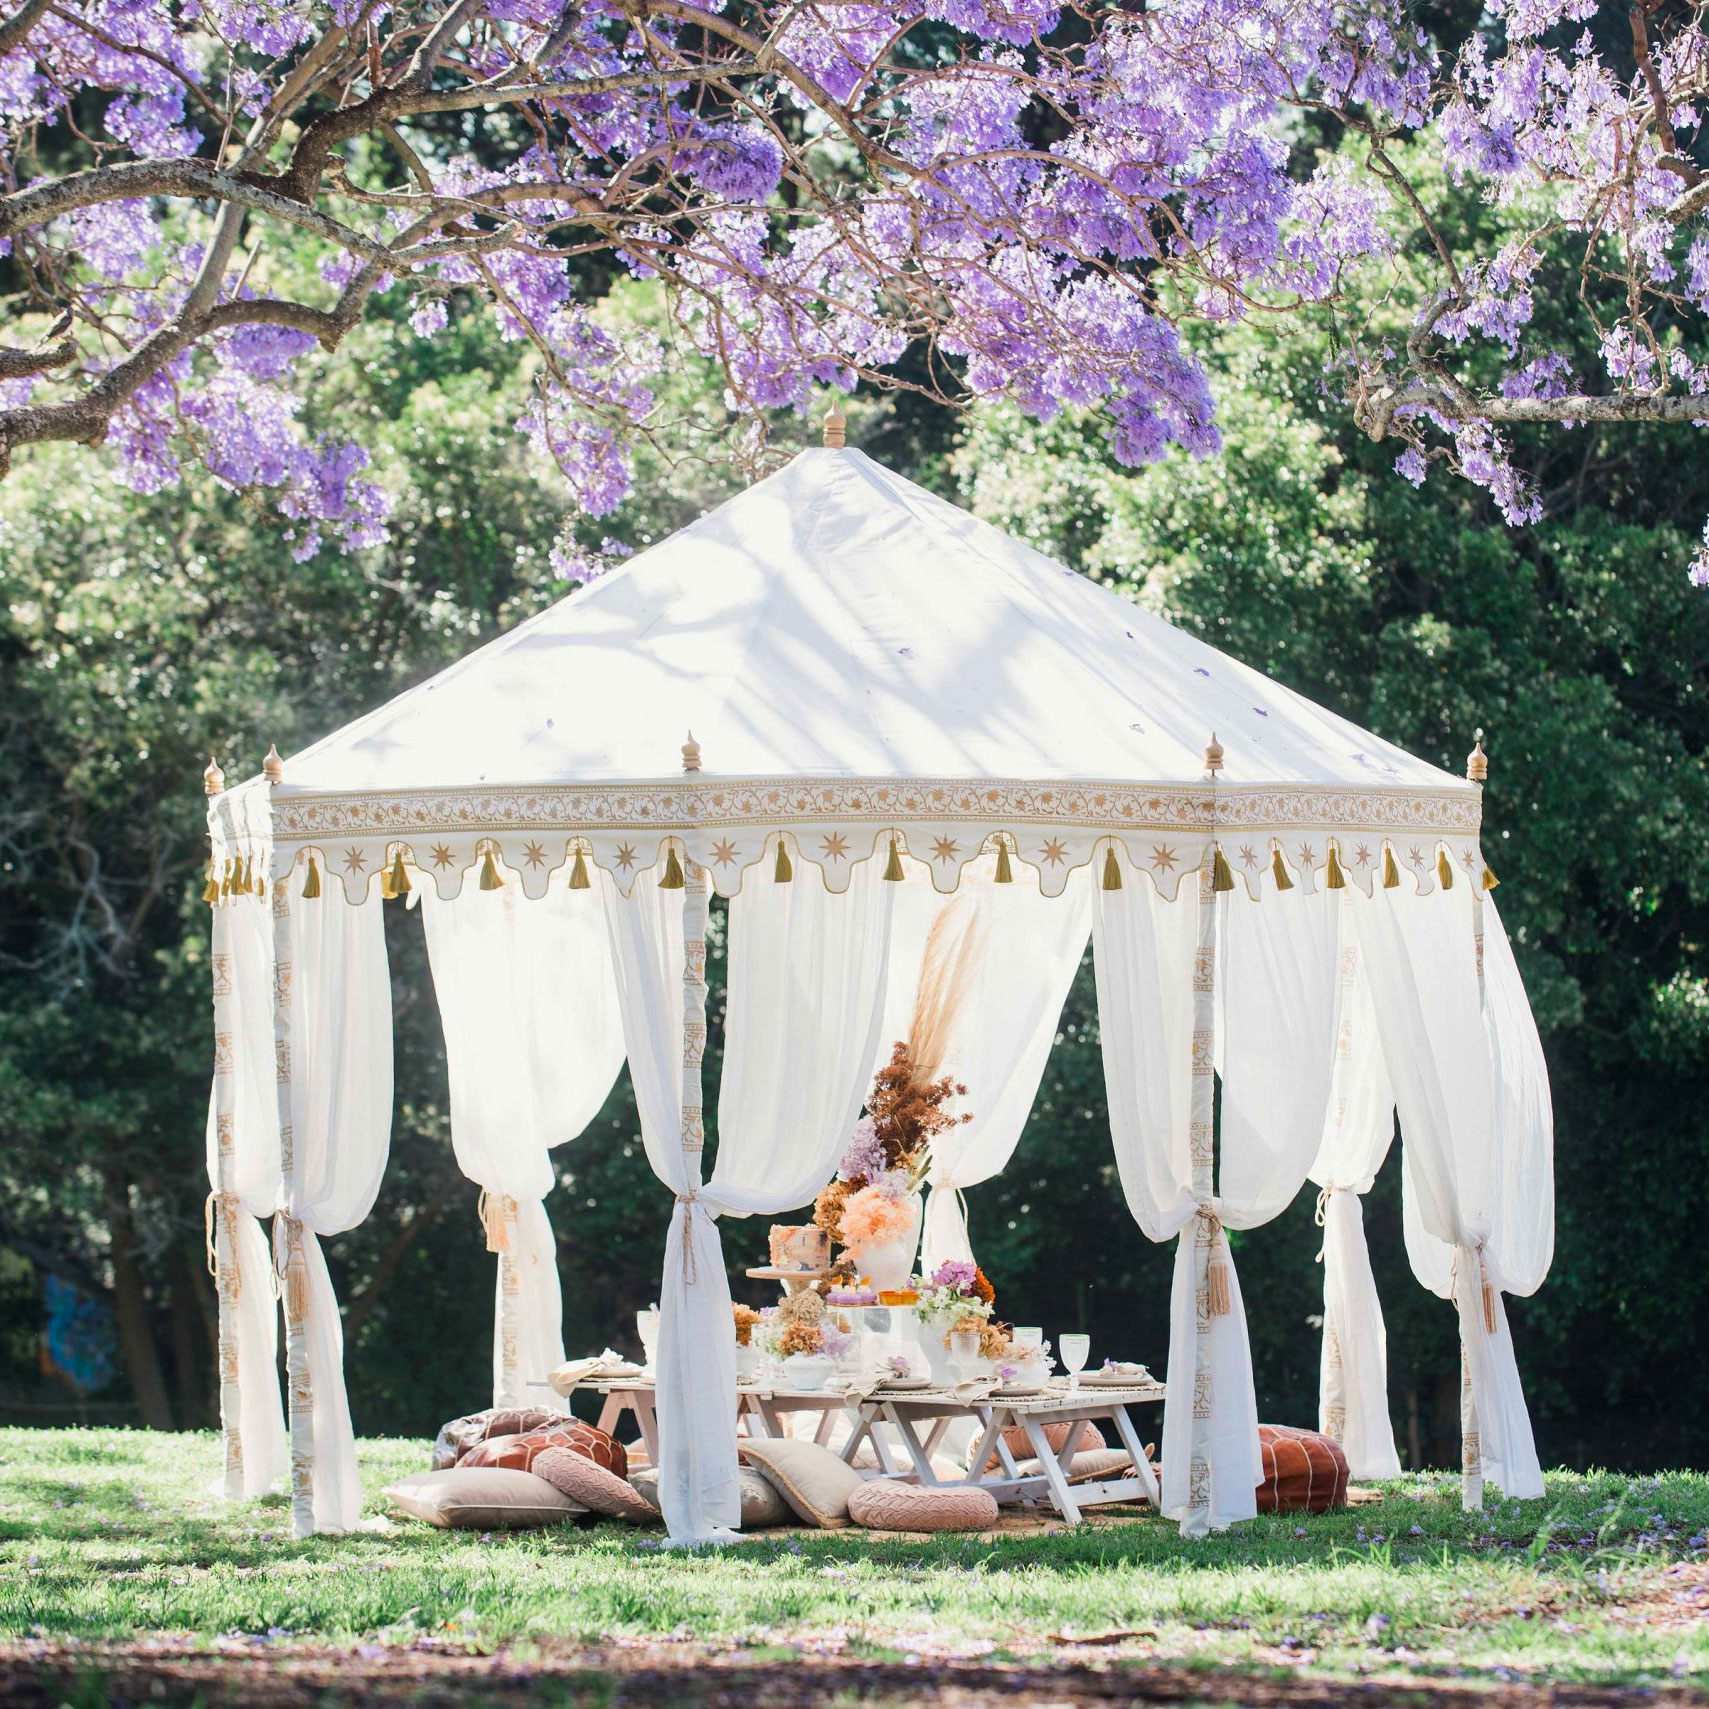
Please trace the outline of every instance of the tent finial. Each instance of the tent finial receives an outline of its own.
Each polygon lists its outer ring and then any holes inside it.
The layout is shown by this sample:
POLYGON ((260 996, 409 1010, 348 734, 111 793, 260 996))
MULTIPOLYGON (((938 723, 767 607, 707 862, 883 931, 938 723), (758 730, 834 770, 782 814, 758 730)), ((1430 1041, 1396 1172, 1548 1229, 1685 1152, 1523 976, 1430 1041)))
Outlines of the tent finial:
POLYGON ((1476 732, 1474 748, 1467 757, 1466 766, 1466 776, 1468 780, 1481 785, 1486 781, 1488 773, 1488 758, 1481 745, 1481 729, 1476 732))
POLYGON ((1210 741, 1204 751, 1204 764, 1207 775, 1213 776, 1223 768, 1224 758, 1224 751, 1213 731, 1210 741))
POLYGON ((826 448, 844 448, 846 440, 846 418, 842 410, 839 400, 833 397, 830 408, 823 419, 823 443, 826 448))
POLYGON ((270 784, 277 784, 283 781, 284 765, 275 744, 270 743, 269 748, 263 762, 263 771, 270 784))
POLYGON ((225 785, 225 775, 216 758, 211 756, 210 761, 203 774, 204 788, 206 795, 213 796, 222 792, 225 785))
POLYGON ((684 773, 698 773, 701 768, 701 751, 690 730, 681 750, 684 773))

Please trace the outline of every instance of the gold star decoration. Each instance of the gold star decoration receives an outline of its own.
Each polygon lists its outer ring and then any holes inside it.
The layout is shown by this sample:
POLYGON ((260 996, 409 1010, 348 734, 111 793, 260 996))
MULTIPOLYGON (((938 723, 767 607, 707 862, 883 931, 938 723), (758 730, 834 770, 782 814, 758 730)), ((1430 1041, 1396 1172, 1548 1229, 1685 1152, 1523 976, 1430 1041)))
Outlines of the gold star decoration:
POLYGON ((454 857, 449 847, 441 843, 433 846, 431 853, 431 857, 435 866, 442 869, 452 864, 454 857))
POLYGON ((1243 865, 1255 869, 1258 864, 1258 857, 1251 845, 1242 845, 1239 857, 1243 865))
POLYGON ((1039 855, 1051 865, 1061 864, 1065 859, 1066 854, 1065 845, 1061 840, 1049 839, 1039 850, 1039 855))
POLYGON ((737 859, 737 846, 729 838, 714 842, 712 850, 714 861, 721 866, 730 864, 737 859))
POLYGON ((1354 858, 1357 865, 1363 867, 1369 864, 1373 858, 1369 847, 1361 844, 1356 850, 1354 858))
POLYGON ((954 859, 957 853, 957 844, 946 836, 941 836, 932 843, 934 857, 939 860, 944 861, 954 859))
POLYGON ((1461 863, 1468 873, 1473 869, 1475 862, 1474 854, 1470 849, 1462 850, 1461 863))
POLYGON ((1167 845, 1154 846, 1151 864, 1158 870, 1165 873, 1173 871, 1177 858, 1177 853, 1167 845))
POLYGON ((633 866, 635 859, 635 849, 630 845, 624 844, 619 847, 616 857, 619 866, 626 870, 633 866))
POLYGON ((365 864, 365 857, 358 849, 352 848, 345 853, 344 864, 346 871, 353 874, 358 873, 362 870, 365 864))
POLYGON ((1299 847, 1299 857, 1302 864, 1308 866, 1315 864, 1316 859, 1315 850, 1308 844, 1302 843, 1299 847))
POLYGON ((1414 846, 1409 852, 1408 857, 1409 863, 1420 868, 1424 865, 1424 857, 1422 851, 1414 846))
POLYGON ((524 856, 527 865, 531 867, 537 867, 543 864, 545 858, 543 847, 538 841, 525 843, 524 856))
POLYGON ((847 839, 839 833, 831 833, 822 838, 822 852, 825 858, 839 860, 846 858, 848 846, 847 839))

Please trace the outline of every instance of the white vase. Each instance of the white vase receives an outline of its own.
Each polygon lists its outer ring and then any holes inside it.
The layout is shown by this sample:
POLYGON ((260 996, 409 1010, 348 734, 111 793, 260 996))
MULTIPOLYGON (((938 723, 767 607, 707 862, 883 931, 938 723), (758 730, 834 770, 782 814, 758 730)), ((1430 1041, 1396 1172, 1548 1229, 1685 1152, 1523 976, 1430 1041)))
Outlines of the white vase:
POLYGON ((906 1288, 912 1278, 921 1234, 922 1212, 921 1200, 919 1194, 910 1194, 906 1202, 911 1215, 906 1232, 888 1241, 871 1243, 849 1248, 860 1273, 878 1290, 897 1290, 906 1288))
POLYGON ((942 1322, 921 1320, 920 1329, 921 1346, 926 1358, 932 1380, 938 1388, 952 1389, 962 1376, 945 1344, 948 1325, 942 1322))

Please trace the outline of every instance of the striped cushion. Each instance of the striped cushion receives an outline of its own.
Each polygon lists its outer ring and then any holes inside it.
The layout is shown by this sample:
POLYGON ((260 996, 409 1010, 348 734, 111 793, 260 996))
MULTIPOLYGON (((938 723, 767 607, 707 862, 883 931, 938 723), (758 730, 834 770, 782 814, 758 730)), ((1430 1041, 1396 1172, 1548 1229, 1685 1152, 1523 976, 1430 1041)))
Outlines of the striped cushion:
POLYGON ((1264 1482, 1258 1486, 1256 1497, 1259 1512, 1288 1511, 1320 1512, 1346 1503, 1349 1474, 1348 1462, 1340 1444, 1319 1432, 1267 1424, 1258 1426, 1264 1482))

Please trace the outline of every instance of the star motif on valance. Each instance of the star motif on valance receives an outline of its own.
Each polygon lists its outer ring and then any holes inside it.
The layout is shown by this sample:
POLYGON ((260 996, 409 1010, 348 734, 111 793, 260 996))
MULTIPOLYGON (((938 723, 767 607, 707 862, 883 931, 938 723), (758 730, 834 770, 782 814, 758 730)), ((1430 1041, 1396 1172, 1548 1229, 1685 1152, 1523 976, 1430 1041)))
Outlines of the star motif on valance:
POLYGON ((1177 851, 1166 845, 1154 846, 1151 863, 1157 870, 1165 873, 1173 871, 1177 858, 1177 851))
POLYGON ((346 851, 343 862, 346 871, 352 874, 359 873, 365 865, 366 857, 361 851, 354 847, 346 851))
POLYGON ((1368 865, 1373 858, 1372 852, 1367 845, 1360 844, 1355 852, 1354 859, 1356 864, 1361 867, 1368 865))
POLYGON ((1302 843, 1299 847, 1299 857, 1302 864, 1308 866, 1315 864, 1317 858, 1314 849, 1308 844, 1302 843))
POLYGON ((839 833, 830 833, 822 839, 822 852, 825 858, 839 860, 846 858, 848 847, 847 839, 839 833))
POLYGON ((616 858, 619 865, 626 871, 634 865, 636 857, 634 848, 628 844, 621 844, 617 851, 616 858))
POLYGON ((1242 864, 1250 868, 1256 868, 1259 863, 1259 858, 1252 846, 1248 844, 1241 847, 1239 855, 1242 864))
POLYGON ((733 863, 737 857, 737 847, 732 840, 726 839, 713 843, 712 853, 714 861, 721 866, 733 863))
POLYGON ((441 843, 434 845, 431 851, 431 858, 436 868, 442 869, 453 864, 454 857, 449 847, 441 843))
POLYGON ((1417 867, 1422 867, 1425 863, 1425 857, 1420 849, 1413 847, 1408 854, 1408 862, 1417 867))
POLYGON ((1065 844, 1059 839, 1048 839, 1039 851, 1041 857, 1051 865, 1061 864, 1066 859, 1066 851, 1065 844))
POLYGON ((524 847, 524 857, 526 864, 532 868, 536 868, 544 862, 545 856, 542 844, 536 841, 527 843, 524 847))
POLYGON ((955 841, 943 835, 934 840, 932 845, 934 857, 942 862, 954 859, 957 853, 957 845, 955 841))

